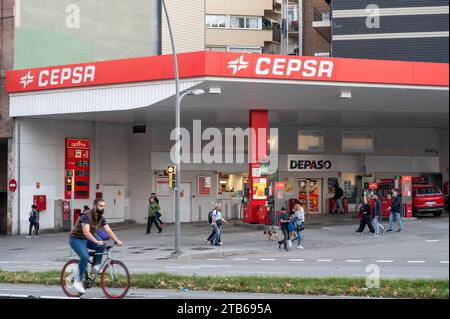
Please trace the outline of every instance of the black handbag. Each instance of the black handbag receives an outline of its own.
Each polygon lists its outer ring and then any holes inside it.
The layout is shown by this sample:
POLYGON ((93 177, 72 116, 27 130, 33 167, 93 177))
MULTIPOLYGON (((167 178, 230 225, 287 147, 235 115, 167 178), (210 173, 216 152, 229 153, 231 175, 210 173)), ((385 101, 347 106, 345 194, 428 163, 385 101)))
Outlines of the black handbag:
POLYGON ((297 231, 303 231, 304 229, 303 223, 302 225, 298 226, 300 225, 297 225, 297 231))

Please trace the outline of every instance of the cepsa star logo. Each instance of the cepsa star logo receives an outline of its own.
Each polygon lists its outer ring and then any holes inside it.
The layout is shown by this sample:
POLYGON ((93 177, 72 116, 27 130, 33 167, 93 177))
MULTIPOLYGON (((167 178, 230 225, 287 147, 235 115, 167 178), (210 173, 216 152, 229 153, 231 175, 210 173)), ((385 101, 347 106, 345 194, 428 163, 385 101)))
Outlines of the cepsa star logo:
POLYGON ((244 60, 244 55, 241 55, 238 59, 230 61, 228 64, 228 68, 234 69, 233 70, 233 75, 235 75, 240 71, 249 67, 250 62, 244 60))
POLYGON ((34 80, 34 76, 31 75, 31 71, 27 71, 29 72, 24 76, 21 78, 20 82, 23 86, 23 89, 27 88, 34 80))

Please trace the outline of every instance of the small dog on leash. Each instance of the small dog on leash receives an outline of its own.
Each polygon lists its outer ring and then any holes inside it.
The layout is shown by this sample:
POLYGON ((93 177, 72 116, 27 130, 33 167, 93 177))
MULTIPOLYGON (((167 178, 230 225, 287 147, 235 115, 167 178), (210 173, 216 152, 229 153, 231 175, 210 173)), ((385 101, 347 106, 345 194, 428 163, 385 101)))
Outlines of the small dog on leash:
POLYGON ((265 230, 264 233, 268 238, 268 240, 272 240, 277 239, 277 240, 279 239, 279 235, 278 235, 277 231, 269 230, 265 230))

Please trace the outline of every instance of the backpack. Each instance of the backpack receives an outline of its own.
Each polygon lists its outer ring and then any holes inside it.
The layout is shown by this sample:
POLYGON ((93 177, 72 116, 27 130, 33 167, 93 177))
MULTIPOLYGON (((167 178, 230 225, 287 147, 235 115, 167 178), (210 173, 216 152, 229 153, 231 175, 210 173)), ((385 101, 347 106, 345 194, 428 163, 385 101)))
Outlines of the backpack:
POLYGON ((208 214, 208 224, 211 225, 212 223, 212 216, 214 212, 214 209, 212 212, 211 210, 208 214))

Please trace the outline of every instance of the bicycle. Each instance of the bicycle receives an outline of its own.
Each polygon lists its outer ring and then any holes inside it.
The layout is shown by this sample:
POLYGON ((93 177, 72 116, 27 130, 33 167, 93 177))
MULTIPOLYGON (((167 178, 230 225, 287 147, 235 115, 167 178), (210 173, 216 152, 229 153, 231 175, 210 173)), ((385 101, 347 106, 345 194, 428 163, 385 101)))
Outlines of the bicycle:
MULTIPOLYGON (((89 252, 89 263, 83 278, 83 285, 86 290, 92 288, 98 275, 101 275, 101 287, 103 292, 108 299, 121 299, 125 297, 130 287, 130 277, 129 272, 125 264, 120 261, 112 259, 110 250, 116 246, 114 245, 108 245, 104 253, 98 254, 94 252, 89 252), (101 265, 99 271, 94 273, 88 271, 89 268, 92 269, 94 265, 94 257, 97 255, 107 256, 101 265)), ((73 287, 75 276, 78 276, 79 270, 79 260, 74 259, 67 262, 64 266, 61 272, 61 286, 66 296, 76 298, 81 297, 82 294, 75 290, 73 287)))

